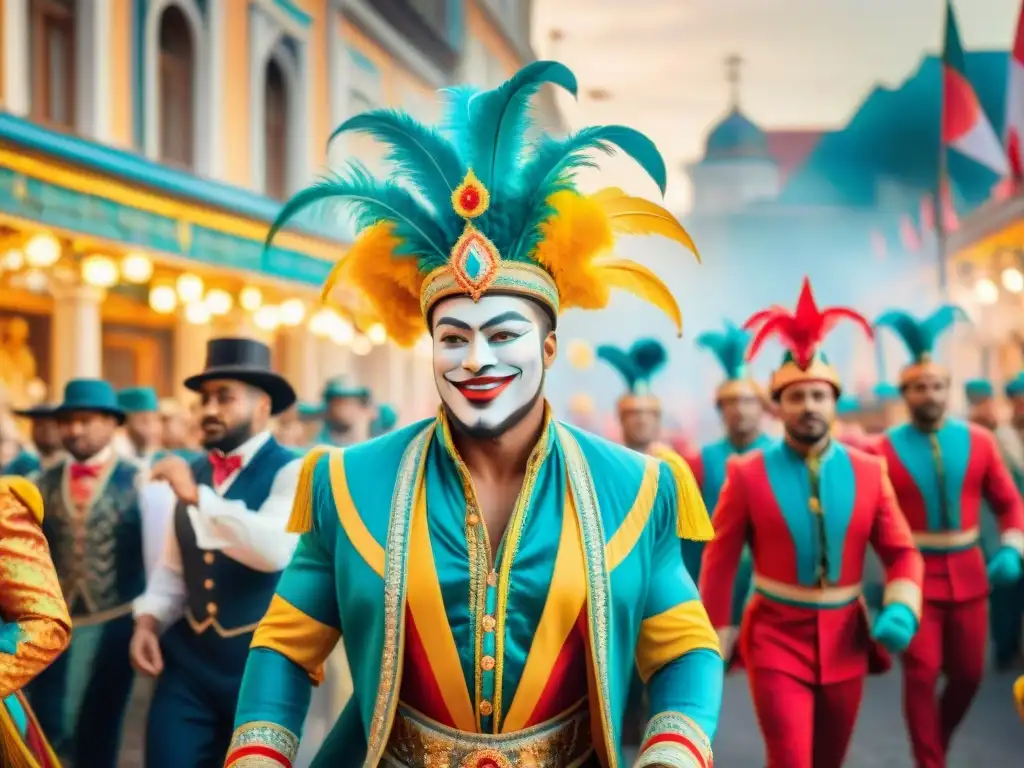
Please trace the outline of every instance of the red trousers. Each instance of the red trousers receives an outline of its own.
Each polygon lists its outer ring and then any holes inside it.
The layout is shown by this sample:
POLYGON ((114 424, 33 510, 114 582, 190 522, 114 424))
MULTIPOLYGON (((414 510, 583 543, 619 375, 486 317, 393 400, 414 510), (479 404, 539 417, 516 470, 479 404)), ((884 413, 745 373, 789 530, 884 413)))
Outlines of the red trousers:
POLYGON ((916 768, 945 768, 947 754, 953 733, 965 716, 981 683, 984 671, 988 628, 988 597, 981 598, 959 603, 925 601, 921 623, 917 633, 903 657, 903 702, 916 768), (940 674, 945 677, 945 686, 940 696, 935 695, 940 674))
POLYGON ((841 768, 852 736, 863 692, 864 678, 858 677, 838 683, 826 685, 807 683, 780 671, 768 669, 758 669, 747 672, 755 709, 766 747, 767 768, 841 768))

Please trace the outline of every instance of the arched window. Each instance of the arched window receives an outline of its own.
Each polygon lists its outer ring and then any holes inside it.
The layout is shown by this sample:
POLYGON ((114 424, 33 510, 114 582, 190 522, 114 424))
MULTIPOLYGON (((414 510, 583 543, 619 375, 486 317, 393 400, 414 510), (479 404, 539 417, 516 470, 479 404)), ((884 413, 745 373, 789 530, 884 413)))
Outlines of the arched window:
POLYGON ((266 163, 265 178, 265 193, 270 197, 282 200, 288 196, 288 163, 290 143, 289 126, 289 96, 285 74, 275 57, 271 57, 267 63, 265 71, 264 96, 264 143, 266 163))
POLYGON ((31 112, 34 119, 57 126, 70 128, 75 126, 75 0, 32 0, 31 5, 31 112))
POLYGON ((159 148, 161 160, 192 168, 194 164, 194 134, 195 45, 189 22, 180 8, 170 4, 163 12, 159 24, 159 63, 158 80, 159 148))

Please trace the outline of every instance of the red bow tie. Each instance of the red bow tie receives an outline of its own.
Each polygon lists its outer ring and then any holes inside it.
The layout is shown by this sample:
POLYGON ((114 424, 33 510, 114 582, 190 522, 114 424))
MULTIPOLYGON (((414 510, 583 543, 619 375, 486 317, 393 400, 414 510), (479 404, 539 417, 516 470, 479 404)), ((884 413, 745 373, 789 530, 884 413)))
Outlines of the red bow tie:
POLYGON ((72 482, 77 482, 84 479, 97 479, 103 466, 76 463, 72 463, 70 467, 70 478, 72 482))
POLYGON ((242 457, 239 455, 227 455, 217 452, 210 452, 209 459, 213 472, 213 481, 215 486, 222 484, 224 482, 242 467, 242 457))

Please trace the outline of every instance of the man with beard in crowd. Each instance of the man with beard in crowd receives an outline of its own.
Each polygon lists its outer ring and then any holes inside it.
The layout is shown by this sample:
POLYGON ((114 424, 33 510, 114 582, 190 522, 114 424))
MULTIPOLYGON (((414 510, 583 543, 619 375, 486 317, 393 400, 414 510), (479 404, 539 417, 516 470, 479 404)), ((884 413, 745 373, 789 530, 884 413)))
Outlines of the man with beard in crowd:
POLYGON ((159 402, 155 390, 150 387, 133 387, 124 389, 118 392, 118 401, 126 417, 120 443, 120 451, 124 457, 137 463, 148 470, 163 454, 163 422, 159 409, 159 402))
POLYGON ((840 443, 830 435, 841 386, 838 373, 818 347, 838 319, 853 319, 870 335, 867 321, 847 308, 818 308, 806 279, 794 314, 778 306, 755 315, 746 325, 756 330, 747 356, 752 358, 770 336, 777 335, 789 351, 771 379, 771 395, 778 405, 786 436, 762 450, 730 460, 713 520, 716 536, 705 549, 700 585, 702 599, 721 638, 723 656, 729 659, 729 649, 738 639, 766 749, 768 768, 841 768, 857 719, 866 674, 885 656, 874 642, 893 652, 903 651, 917 630, 921 601, 922 561, 896 503, 881 460, 840 443), (860 596, 865 553, 870 544, 887 567, 886 603, 871 632, 860 596), (742 549, 749 544, 753 556, 755 593, 739 627, 733 625, 732 588, 742 549))
POLYGON ((876 448, 885 460, 899 503, 925 560, 924 603, 920 630, 903 657, 904 709, 917 768, 944 768, 953 733, 967 713, 983 678, 988 634, 988 597, 990 586, 1014 586, 1024 574, 1024 505, 989 429, 949 416, 950 372, 934 360, 936 340, 958 320, 966 317, 958 306, 944 305, 922 320, 900 310, 888 311, 876 320, 876 327, 893 329, 912 357, 900 373, 900 386, 911 420, 886 432, 876 448), (979 543, 979 526, 983 499, 997 518, 1000 533, 999 546, 986 565, 979 543), (945 678, 945 688, 936 695, 940 676, 945 678))
POLYGON ((301 459, 270 436, 269 420, 295 403, 295 394, 289 383, 270 369, 270 349, 258 341, 242 338, 220 338, 208 342, 206 370, 185 380, 185 386, 201 396, 200 416, 207 456, 190 464, 175 455, 163 459, 152 469, 152 479, 166 481, 177 501, 161 560, 143 596, 135 604, 135 630, 131 645, 131 661, 142 674, 159 676, 149 714, 146 735, 146 763, 149 768, 216 768, 222 764, 229 744, 237 698, 252 633, 269 606, 281 572, 291 557, 297 538, 284 531, 298 482, 301 459))
POLYGON ((343 447, 357 444, 370 438, 370 429, 373 416, 370 390, 366 387, 351 382, 344 377, 336 377, 327 382, 323 395, 323 427, 316 444, 337 447, 343 447))
POLYGON ((132 630, 131 603, 145 587, 141 521, 137 489, 141 467, 118 456, 112 442, 125 417, 110 383, 96 379, 76 379, 67 383, 62 404, 55 410, 68 458, 40 474, 38 484, 46 512, 42 523, 73 623, 71 648, 29 686, 28 695, 41 725, 59 755, 76 768, 115 768, 121 741, 123 721, 135 679, 127 655, 132 630))
MULTIPOLYGON (((56 404, 42 404, 14 412, 16 415, 28 419, 31 424, 31 441, 37 456, 31 464, 35 466, 27 472, 19 471, 13 467, 4 467, 4 474, 20 475, 35 479, 42 472, 60 462, 64 455, 59 423, 55 415, 56 404)), ((22 456, 29 456, 26 451, 22 456)))

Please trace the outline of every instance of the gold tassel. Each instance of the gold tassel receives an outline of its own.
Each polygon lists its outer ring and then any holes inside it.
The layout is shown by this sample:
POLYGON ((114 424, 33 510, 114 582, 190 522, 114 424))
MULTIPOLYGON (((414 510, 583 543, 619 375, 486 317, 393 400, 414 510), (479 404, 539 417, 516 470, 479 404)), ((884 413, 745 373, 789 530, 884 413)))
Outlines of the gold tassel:
POLYGON ((302 463, 298 484, 286 530, 290 533, 304 534, 312 530, 313 518, 313 500, 312 495, 314 474, 317 463, 321 457, 329 453, 332 449, 326 446, 317 446, 309 451, 302 463))
POLYGON ((674 476, 677 488, 677 524, 676 533, 679 538, 695 541, 710 541, 714 536, 714 530, 699 487, 687 462, 668 446, 658 445, 651 450, 652 455, 666 463, 674 476))
POLYGON ((0 479, 0 492, 7 491, 16 497, 33 515, 40 524, 43 522, 44 510, 43 499, 37 487, 26 478, 18 476, 5 476, 0 479))
POLYGON ((0 700, 0 764, 5 768, 38 768, 39 763, 31 753, 24 741, 8 711, 5 703, 0 700))
POLYGON ((1020 676, 1016 681, 1013 688, 1015 700, 1017 705, 1018 712, 1023 720, 1024 718, 1024 676, 1020 676))

